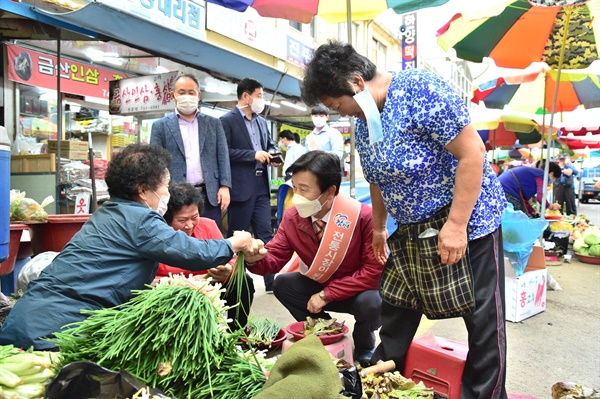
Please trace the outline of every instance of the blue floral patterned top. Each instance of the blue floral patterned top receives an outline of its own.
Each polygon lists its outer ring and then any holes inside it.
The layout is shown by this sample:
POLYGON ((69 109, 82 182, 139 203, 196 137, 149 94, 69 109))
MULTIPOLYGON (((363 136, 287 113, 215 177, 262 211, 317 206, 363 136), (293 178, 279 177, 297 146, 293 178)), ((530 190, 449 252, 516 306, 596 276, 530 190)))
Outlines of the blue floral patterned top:
MULTIPOLYGON (((371 146, 365 120, 357 119, 356 143, 366 180, 380 187, 387 211, 400 225, 422 222, 453 201, 454 179, 458 160, 444 147, 452 141, 470 121, 469 113, 462 99, 440 76, 424 70, 412 69, 394 73, 382 113, 383 140, 371 146)), ((500 226, 502 211, 507 206, 503 190, 487 161, 484 159, 482 189, 471 216, 468 228, 468 239, 472 240, 486 235, 496 230, 500 226)))

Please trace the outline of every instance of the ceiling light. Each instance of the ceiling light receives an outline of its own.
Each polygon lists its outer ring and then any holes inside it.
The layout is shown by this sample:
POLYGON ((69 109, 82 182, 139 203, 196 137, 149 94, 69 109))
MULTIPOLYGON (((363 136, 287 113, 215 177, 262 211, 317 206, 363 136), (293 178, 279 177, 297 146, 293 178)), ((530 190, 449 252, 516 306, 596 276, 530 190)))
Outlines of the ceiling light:
POLYGON ((289 107, 297 109, 301 111, 306 111, 308 110, 304 107, 295 103, 290 102, 282 99, 281 104, 286 106, 289 107))
POLYGON ((156 73, 160 74, 165 73, 169 73, 170 71, 170 70, 163 66, 159 65, 155 68, 156 73))
POLYGON ((230 88, 224 85, 217 87, 217 93, 220 94, 225 95, 229 95, 231 92, 230 88))
POLYGON ((281 106, 279 104, 275 103, 269 102, 267 105, 273 108, 280 108, 281 106))
POLYGON ((102 60, 103 62, 114 65, 118 66, 123 65, 124 62, 123 59, 119 58, 115 58, 109 57, 111 58, 104 57, 102 60))

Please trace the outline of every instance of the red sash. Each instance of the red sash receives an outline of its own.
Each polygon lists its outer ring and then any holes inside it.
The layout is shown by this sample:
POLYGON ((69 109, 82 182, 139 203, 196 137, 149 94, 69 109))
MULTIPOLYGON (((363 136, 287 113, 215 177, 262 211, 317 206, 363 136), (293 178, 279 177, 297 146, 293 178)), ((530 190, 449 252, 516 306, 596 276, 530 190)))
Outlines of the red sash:
POLYGON ((321 242, 312 263, 309 268, 296 254, 280 272, 288 272, 299 271, 304 275, 318 282, 323 283, 329 279, 338 269, 345 257, 351 242, 356 227, 358 223, 361 207, 361 203, 345 194, 339 193, 334 199, 329 220, 325 228, 321 242))

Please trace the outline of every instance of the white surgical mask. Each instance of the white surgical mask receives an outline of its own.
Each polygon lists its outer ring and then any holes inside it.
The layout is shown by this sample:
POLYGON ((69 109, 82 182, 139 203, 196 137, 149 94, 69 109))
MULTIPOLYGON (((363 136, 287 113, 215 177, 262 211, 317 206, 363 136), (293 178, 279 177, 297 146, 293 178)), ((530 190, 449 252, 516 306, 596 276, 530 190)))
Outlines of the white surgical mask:
POLYGON ((198 108, 198 97, 193 95, 180 95, 175 97, 176 99, 176 108, 180 113, 185 115, 189 115, 195 112, 198 108))
POLYGON ((251 108, 252 112, 259 114, 263 111, 265 107, 265 103, 264 99, 260 98, 253 98, 253 103, 252 101, 251 108))
POLYGON ((314 126, 318 128, 321 128, 326 125, 327 119, 326 117, 321 117, 313 116, 312 119, 314 126))
POLYGON ((369 143, 372 144, 383 140, 383 136, 381 116, 374 99, 371 95, 366 86, 365 86, 364 90, 355 94, 353 97, 364 113, 369 134, 369 143))
POLYGON ((323 206, 318 200, 323 194, 321 194, 318 198, 313 200, 309 200, 302 196, 298 194, 294 194, 292 200, 292 201, 296 208, 300 216, 303 218, 311 217, 317 213, 321 210, 323 206))
POLYGON ((159 199, 159 203, 156 210, 161 216, 164 216, 168 208, 168 204, 170 197, 170 195, 166 195, 160 196, 155 192, 152 189, 152 191, 159 199))

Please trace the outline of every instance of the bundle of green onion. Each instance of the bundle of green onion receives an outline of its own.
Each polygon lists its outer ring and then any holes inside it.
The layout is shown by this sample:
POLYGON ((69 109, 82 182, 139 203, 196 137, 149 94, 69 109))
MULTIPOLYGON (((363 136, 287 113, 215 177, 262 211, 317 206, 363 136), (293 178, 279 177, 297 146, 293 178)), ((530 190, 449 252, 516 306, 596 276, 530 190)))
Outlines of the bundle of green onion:
POLYGON ((256 317, 250 319, 248 324, 247 343, 253 346, 270 346, 277 337, 281 329, 281 325, 277 322, 264 317, 256 317))
POLYGON ((237 346, 241 332, 229 333, 224 315, 227 309, 220 298, 221 284, 212 284, 206 280, 174 276, 168 279, 162 279, 154 289, 134 291, 134 297, 130 301, 118 307, 84 312, 90 315, 86 320, 72 325, 66 331, 57 333, 54 341, 59 346, 62 356, 62 365, 75 361, 86 360, 95 362, 107 368, 115 370, 125 369, 149 386, 159 388, 166 394, 180 398, 251 398, 256 395, 266 380, 261 367, 245 358, 237 346))

